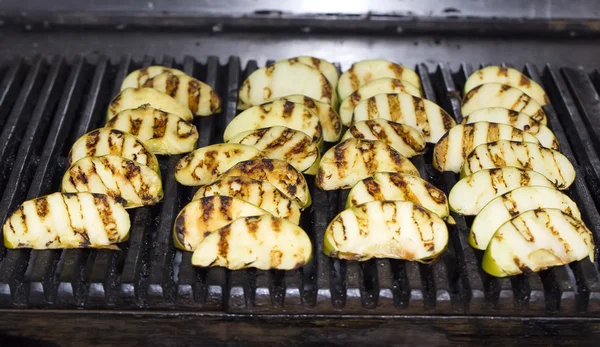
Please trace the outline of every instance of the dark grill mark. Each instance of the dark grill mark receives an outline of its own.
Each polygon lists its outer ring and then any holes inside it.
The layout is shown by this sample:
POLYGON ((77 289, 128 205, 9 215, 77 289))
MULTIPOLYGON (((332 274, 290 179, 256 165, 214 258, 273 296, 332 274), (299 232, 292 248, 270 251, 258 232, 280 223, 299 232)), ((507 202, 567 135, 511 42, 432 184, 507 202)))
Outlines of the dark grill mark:
POLYGON ((173 98, 177 92, 179 85, 180 81, 178 77, 174 75, 170 74, 166 77, 165 84, 165 93, 173 98))
POLYGON ((188 83, 188 96, 187 100, 188 104, 188 108, 196 115, 200 110, 199 110, 202 87, 201 82, 194 79, 190 79, 188 83))
POLYGON ((292 114, 293 111, 295 107, 295 103, 287 101, 285 101, 283 107, 283 115, 282 113, 283 118, 289 118, 292 114))
POLYGON ((42 219, 43 219, 48 215, 49 211, 48 205, 48 201, 46 197, 42 197, 34 200, 36 208, 37 215, 42 219))
POLYGON ((498 70, 497 75, 499 76, 503 76, 508 77, 508 69, 505 67, 499 67, 498 70))
POLYGON ((200 199, 201 211, 202 215, 202 219, 204 222, 208 222, 211 218, 214 212, 215 203, 215 199, 226 199, 226 197, 210 196, 212 197, 207 197, 200 199))
POLYGON ((519 81, 519 86, 523 86, 529 88, 531 85, 531 80, 524 75, 521 75, 521 77, 519 81))

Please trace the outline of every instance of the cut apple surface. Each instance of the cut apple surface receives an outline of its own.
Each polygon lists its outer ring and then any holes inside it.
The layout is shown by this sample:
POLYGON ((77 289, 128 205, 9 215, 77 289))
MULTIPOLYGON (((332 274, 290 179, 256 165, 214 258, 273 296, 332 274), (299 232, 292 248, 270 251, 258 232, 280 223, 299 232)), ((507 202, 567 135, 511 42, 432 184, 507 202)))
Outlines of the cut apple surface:
POLYGON ((112 100, 108 107, 107 116, 107 121, 114 117, 120 112, 124 110, 137 108, 144 105, 170 113, 174 114, 187 121, 192 121, 194 117, 191 111, 186 106, 170 96, 157 90, 150 88, 128 88, 123 90, 116 96, 112 100))
POLYGON ((136 70, 128 74, 121 85, 121 90, 129 88, 139 88, 143 86, 146 81, 155 77, 163 73, 169 73, 173 75, 187 75, 182 71, 177 69, 160 66, 149 66, 144 68, 136 70))
POLYGON ((422 132, 408 125, 393 122, 383 119, 375 119, 371 120, 356 122, 351 126, 343 136, 342 140, 353 138, 371 140, 378 140, 384 142, 392 147, 405 157, 409 158, 423 153, 426 147, 426 143, 424 138, 422 132))
POLYGON ((541 105, 545 105, 550 103, 549 99, 543 88, 539 84, 532 80, 516 69, 499 66, 489 66, 476 71, 470 75, 465 84, 464 91, 466 95, 469 91, 478 86, 487 83, 499 83, 516 88, 522 91, 526 94, 532 97, 535 101, 541 105))
POLYGON ((301 56, 282 60, 283 62, 287 61, 291 63, 295 63, 299 62, 306 65, 310 66, 320 71, 324 75, 331 85, 334 91, 337 85, 339 77, 339 74, 337 69, 333 64, 326 60, 310 56, 301 56))

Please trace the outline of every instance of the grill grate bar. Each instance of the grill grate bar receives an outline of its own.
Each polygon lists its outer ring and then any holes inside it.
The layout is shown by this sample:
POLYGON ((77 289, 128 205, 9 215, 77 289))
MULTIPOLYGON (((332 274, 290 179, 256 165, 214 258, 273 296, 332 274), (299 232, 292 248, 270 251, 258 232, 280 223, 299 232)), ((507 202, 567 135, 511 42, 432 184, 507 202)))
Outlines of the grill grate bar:
POLYGON ((18 89, 23 79, 23 74, 26 64, 22 58, 16 58, 4 74, 2 81, 0 84, 0 127, 3 127, 11 108, 10 105, 17 96, 19 89, 18 89))

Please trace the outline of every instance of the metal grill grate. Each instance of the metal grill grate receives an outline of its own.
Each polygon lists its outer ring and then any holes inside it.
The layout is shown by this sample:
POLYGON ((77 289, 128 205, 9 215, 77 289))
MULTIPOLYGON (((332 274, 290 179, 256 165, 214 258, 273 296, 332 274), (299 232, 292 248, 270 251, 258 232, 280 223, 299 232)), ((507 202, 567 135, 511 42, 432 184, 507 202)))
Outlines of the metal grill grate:
MULTIPOLYGON (((313 206, 303 213, 301 224, 315 244, 313 261, 297 271, 261 271, 252 269, 232 272, 220 268, 202 269, 191 267, 191 254, 174 249, 171 232, 174 218, 194 193, 194 189, 177 184, 173 178, 174 167, 180 156, 160 158, 165 194, 165 200, 156 206, 132 210, 132 232, 121 252, 83 249, 61 251, 9 250, 0 245, 0 308, 24 307, 89 308, 151 308, 239 313, 460 314, 483 315, 600 315, 600 285, 597 268, 588 260, 534 274, 499 279, 488 276, 480 269, 481 253, 470 248, 467 239, 471 219, 455 215, 457 224, 451 228, 450 245, 439 261, 432 265, 394 260, 372 260, 362 263, 331 259, 322 254, 322 237, 327 224, 343 207, 347 192, 322 192, 311 186, 313 206)), ((103 125, 105 109, 127 73, 142 66, 157 64, 179 68, 216 88, 225 101, 221 115, 195 119, 200 133, 199 146, 221 142, 224 127, 236 114, 237 89, 245 77, 257 68, 257 62, 251 60, 243 70, 239 58, 231 56, 224 66, 213 56, 201 64, 190 56, 179 62, 170 57, 146 57, 140 62, 126 56, 116 63, 102 56, 65 58, 56 56, 16 60, 0 67, 0 178, 0 222, 22 201, 59 190, 68 152, 76 137, 103 125)), ((543 84, 554 104, 546 107, 550 126, 556 134, 563 152, 578 167, 578 177, 569 194, 579 204, 585 222, 593 230, 597 243, 600 235, 600 217, 594 203, 600 204, 600 103, 599 98, 600 74, 587 75, 583 70, 546 66, 541 74, 534 65, 526 65, 523 70, 533 79, 543 84)), ((431 73, 423 63, 415 67, 422 81, 425 97, 440 104, 460 122, 460 89, 473 68, 465 64, 454 73, 445 65, 439 65, 431 73)), ((447 192, 457 180, 454 174, 441 174, 432 169, 430 147, 425 155, 412 159, 422 176, 447 192)))

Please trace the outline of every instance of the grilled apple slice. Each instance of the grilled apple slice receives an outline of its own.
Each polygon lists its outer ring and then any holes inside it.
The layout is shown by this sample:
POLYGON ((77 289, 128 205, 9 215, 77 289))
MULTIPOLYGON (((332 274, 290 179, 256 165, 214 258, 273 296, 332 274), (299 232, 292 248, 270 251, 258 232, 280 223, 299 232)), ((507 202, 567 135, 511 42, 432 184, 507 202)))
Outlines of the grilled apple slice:
POLYGON ((372 201, 397 200, 410 201, 435 213, 441 218, 445 218, 449 216, 448 202, 445 193, 420 177, 408 174, 383 172, 385 173, 376 173, 371 177, 366 178, 359 182, 351 189, 346 202, 346 208, 351 208, 372 201))
POLYGON ((116 96, 113 99, 109 105, 107 113, 107 121, 114 117, 120 112, 124 110, 137 108, 143 105, 146 105, 170 113, 174 114, 187 121, 193 121, 193 115, 187 107, 168 95, 166 94, 151 88, 127 88, 122 91, 116 96))
POLYGON ((535 101, 541 105, 545 105, 550 103, 548 96, 540 85, 526 76, 516 69, 499 66, 488 66, 477 71, 470 75, 465 84, 464 91, 466 95, 469 91, 478 86, 487 83, 498 83, 511 86, 520 90, 524 93, 532 97, 535 101))
POLYGON ((476 249, 485 250, 495 231, 511 219, 527 211, 534 210, 551 208, 552 209, 558 209, 577 220, 581 220, 580 212, 576 204, 566 195, 553 188, 537 186, 528 186, 515 189, 503 194, 491 201, 482 209, 474 220, 471 228, 469 240, 470 245, 476 249))
POLYGON ((325 142, 336 142, 340 139, 342 131, 342 125, 340 116, 331 105, 300 94, 296 94, 282 97, 271 101, 282 100, 302 104, 317 115, 322 126, 323 138, 325 142))
POLYGON ((408 67, 390 62, 385 60, 363 60, 352 65, 350 69, 343 73, 339 80, 339 84, 337 90, 341 100, 345 99, 351 94, 362 86, 374 80, 382 78, 391 78, 405 81, 413 85, 419 89, 421 88, 421 82, 417 73, 408 67))
POLYGON ((457 124, 449 114, 436 104, 428 100, 404 93, 396 93, 394 94, 378 94, 360 102, 354 110, 353 121, 357 122, 361 121, 381 118, 411 126, 419 130, 423 133, 425 140, 429 143, 435 143, 448 131, 457 124))
POLYGON ((575 179, 576 173, 574 167, 564 155, 557 151, 551 150, 532 143, 501 140, 496 142, 481 145, 476 147, 466 158, 461 173, 461 177, 465 177, 483 169, 511 166, 523 168, 535 171, 543 175, 551 181, 559 189, 563 190, 568 188, 572 184, 575 179))
POLYGON ((143 86, 146 81, 155 77, 163 73, 169 73, 176 76, 181 75, 187 75, 182 71, 177 69, 160 66, 149 66, 144 68, 136 70, 128 74, 121 85, 121 90, 129 88, 139 88, 143 86))
POLYGON ((337 108, 337 97, 331 85, 325 76, 318 70, 303 63, 297 62, 282 61, 255 71, 245 80, 239 90, 238 104, 237 109, 244 110, 251 107, 263 104, 269 100, 275 99, 283 96, 295 94, 305 95, 314 99, 330 104, 334 109, 337 108))
POLYGON ((192 264, 200 267, 222 266, 232 270, 248 268, 290 270, 302 267, 311 259, 312 247, 310 239, 306 233, 298 226, 285 220, 268 215, 257 216, 240 218, 228 225, 210 234, 198 245, 192 257, 192 264))
POLYGON ((520 187, 533 186, 539 186, 555 188, 553 183, 548 180, 545 176, 537 172, 509 166, 508 167, 485 169, 463 178, 453 186, 449 194, 449 199, 450 209, 455 212, 465 215, 475 215, 491 201, 505 193, 520 187))
POLYGON ((163 197, 162 183, 160 175, 145 165, 141 165, 131 160, 113 155, 107 155, 99 157, 85 157, 75 162, 67 171, 63 177, 62 184, 62 193, 86 192, 106 194, 124 204, 125 208, 131 208, 157 204, 163 197))
POLYGON ((589 257, 592 262, 594 257, 594 244, 591 232, 583 223, 557 209, 543 209, 528 211, 503 224, 494 234, 484 254, 482 264, 484 271, 496 277, 503 277, 543 270, 555 266, 564 265, 589 257))
POLYGON ((464 118, 479 109, 491 107, 501 107, 526 114, 535 120, 545 125, 547 124, 547 117, 541 105, 520 90, 503 84, 495 83, 487 83, 478 86, 469 91, 464 97, 462 101, 461 112, 464 118))
POLYGON ((188 251, 194 251, 201 242, 209 235, 213 232, 231 223, 238 218, 268 214, 268 212, 254 205, 243 200, 228 196, 217 196, 204 197, 193 201, 188 204, 181 210, 176 219, 173 230, 174 243, 177 248, 188 251))
POLYGON ((320 163, 316 178, 316 184, 320 189, 325 190, 345 189, 350 188, 360 181, 371 176, 377 172, 398 172, 411 174, 419 176, 419 172, 413 164, 390 146, 380 141, 362 140, 351 138, 340 143, 328 150, 323 156, 320 163))
POLYGON ((490 108, 486 108, 475 111, 463 119, 463 124, 468 124, 483 121, 506 124, 522 130, 535 136, 542 146, 555 150, 559 150, 559 144, 553 132, 546 126, 540 123, 527 115, 526 114, 499 107, 494 107, 490 108))
POLYGON ((4 242, 5 247, 10 249, 19 248, 47 249, 70 248, 111 248, 110 246, 128 239, 130 227, 130 218, 122 205, 108 195, 88 193, 66 194, 55 193, 24 202, 8 218, 3 226, 4 242))
POLYGON ((299 224, 300 220, 300 211, 298 203, 285 197, 275 186, 266 181, 261 181, 243 176, 225 176, 210 185, 200 187, 194 196, 193 201, 208 196, 213 196, 217 195, 234 197, 245 201, 263 209, 277 217, 285 219, 295 224, 299 224))
POLYGON ((238 163, 224 173, 222 176, 245 176, 257 180, 269 182, 274 186, 287 198, 291 200, 298 201, 301 207, 305 208, 311 205, 311 195, 306 181, 303 175, 288 163, 280 160, 266 159, 256 159, 245 161, 238 163))
POLYGON ((475 147, 481 144, 493 142, 500 140, 507 140, 523 142, 540 143, 533 135, 508 125, 488 122, 478 122, 470 124, 459 124, 453 128, 441 138, 434 148, 433 157, 433 167, 439 171, 451 171, 456 173, 460 172, 462 166, 465 158, 475 147))
MULTIPOLYGON (((238 134, 229 141, 229 143, 238 143, 254 147, 261 151, 264 156, 273 159, 277 159, 285 161, 289 163, 299 171, 306 171, 316 162, 319 157, 319 151, 317 143, 312 142, 312 138, 302 132, 285 127, 278 126, 264 128, 243 132, 238 134)), ((313 175, 316 172, 306 172, 313 175)))
POLYGON ((282 63, 286 61, 291 63, 295 63, 299 62, 303 64, 307 65, 316 69, 324 75, 331 85, 334 91, 336 87, 338 82, 339 76, 338 70, 333 64, 326 60, 309 56, 301 56, 282 60, 282 63))
POLYGON ((339 111, 340 116, 344 125, 348 126, 352 124, 354 110, 361 102, 378 94, 395 93, 404 93, 419 97, 422 97, 420 90, 416 87, 408 82, 397 79, 389 78, 381 78, 365 84, 355 91, 342 101, 339 111))
POLYGON ((448 242, 448 231, 446 225, 439 216, 409 201, 373 201, 343 211, 334 218, 326 229, 324 239, 324 252, 327 256, 351 260, 364 261, 373 258, 383 258, 402 259, 412 261, 425 261, 436 257, 445 250, 448 242))
POLYGON ((196 127, 190 123, 173 114, 156 109, 147 105, 144 105, 137 108, 122 111, 107 122, 106 127, 120 130, 134 135, 145 144, 150 151, 155 154, 173 155, 178 154, 187 153, 195 149, 199 135, 196 127))
POLYGON ((426 143, 422 134, 419 130, 407 125, 393 122, 383 119, 374 119, 371 120, 356 122, 351 126, 343 136, 342 140, 353 138, 371 140, 379 140, 389 145, 405 157, 409 158, 423 153, 426 147, 426 143))
POLYGON ((77 140, 72 147, 68 157, 69 161, 69 165, 84 157, 110 155, 115 155, 132 160, 142 165, 145 165, 160 174, 160 169, 158 161, 155 155, 138 139, 134 136, 115 129, 101 128, 92 131, 84 135, 77 140))
POLYGON ((224 141, 228 142, 237 135, 244 132, 252 130, 275 126, 282 126, 296 130, 304 133, 311 137, 312 141, 320 144, 322 141, 322 130, 318 116, 303 105, 287 101, 280 100, 258 106, 252 107, 244 111, 237 116, 229 123, 224 132, 224 141))
POLYGON ((146 81, 143 86, 148 88, 152 88, 171 96, 184 105, 196 116, 208 116, 221 111, 221 101, 219 95, 214 91, 212 87, 194 78, 187 75, 174 75, 167 72, 158 75, 153 78, 146 81))
POLYGON ((217 180, 220 175, 236 164, 243 161, 255 158, 263 157, 259 150, 253 147, 234 143, 225 143, 212 145, 197 149, 180 159, 176 165, 175 174, 176 180, 183 185, 190 186, 207 185, 217 180))

